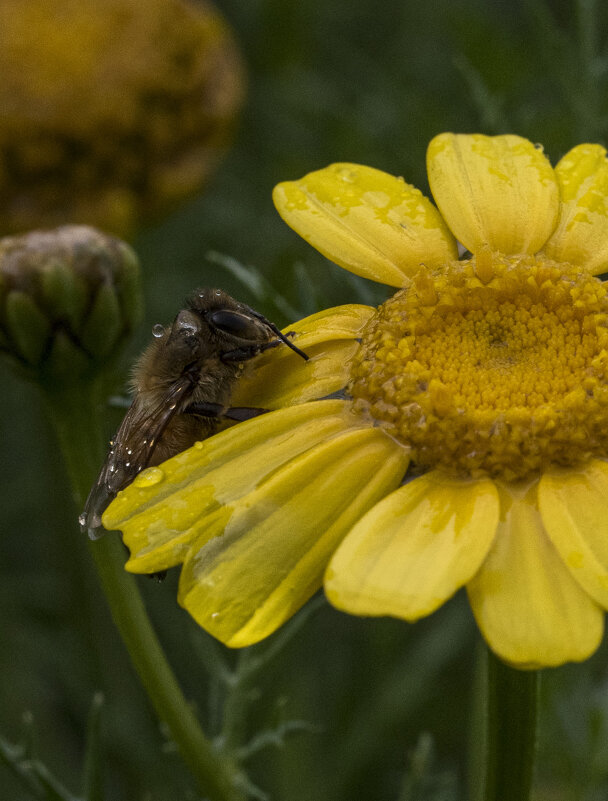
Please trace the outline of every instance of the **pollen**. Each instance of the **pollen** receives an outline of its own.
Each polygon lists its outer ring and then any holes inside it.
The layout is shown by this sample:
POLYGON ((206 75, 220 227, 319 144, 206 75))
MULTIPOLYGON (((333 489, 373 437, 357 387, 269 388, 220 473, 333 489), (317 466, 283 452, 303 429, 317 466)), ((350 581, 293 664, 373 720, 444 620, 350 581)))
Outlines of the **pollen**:
POLYGON ((454 261, 435 274, 422 268, 409 285, 380 306, 366 328, 351 368, 350 391, 357 409, 411 449, 413 461, 422 468, 440 467, 459 475, 499 477, 511 481, 529 477, 552 465, 571 466, 595 456, 608 457, 608 296, 604 283, 575 266, 530 256, 510 257, 484 252, 468 261, 454 261))

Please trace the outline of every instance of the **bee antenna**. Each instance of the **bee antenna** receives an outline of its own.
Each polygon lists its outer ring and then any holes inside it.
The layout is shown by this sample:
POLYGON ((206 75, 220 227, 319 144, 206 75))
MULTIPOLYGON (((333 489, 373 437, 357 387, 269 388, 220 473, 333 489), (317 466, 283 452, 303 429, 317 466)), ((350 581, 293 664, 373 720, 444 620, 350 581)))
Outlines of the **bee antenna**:
POLYGON ((305 360, 308 361, 309 357, 306 353, 299 348, 285 335, 279 330, 277 326, 266 318, 261 314, 250 308, 249 310, 251 314, 262 322, 285 344, 305 360))
POLYGON ((306 353, 299 348, 290 340, 288 336, 284 335, 275 325, 271 323, 270 326, 273 331, 281 341, 287 345, 291 349, 305 360, 308 361, 309 357, 306 353))

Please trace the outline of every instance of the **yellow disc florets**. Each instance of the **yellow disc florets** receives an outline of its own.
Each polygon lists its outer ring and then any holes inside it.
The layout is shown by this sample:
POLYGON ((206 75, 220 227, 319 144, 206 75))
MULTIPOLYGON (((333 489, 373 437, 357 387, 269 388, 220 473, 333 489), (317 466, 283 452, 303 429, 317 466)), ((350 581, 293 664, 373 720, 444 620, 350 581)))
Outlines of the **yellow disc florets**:
POLYGON ((352 369, 350 390, 357 408, 369 414, 393 436, 411 447, 413 461, 424 467, 439 466, 468 476, 488 475, 513 480, 528 476, 549 465, 571 465, 595 455, 608 456, 608 294, 602 282, 577 268, 534 257, 505 257, 485 252, 469 261, 453 262, 438 273, 421 270, 410 286, 400 291, 380 307, 366 329, 352 369))

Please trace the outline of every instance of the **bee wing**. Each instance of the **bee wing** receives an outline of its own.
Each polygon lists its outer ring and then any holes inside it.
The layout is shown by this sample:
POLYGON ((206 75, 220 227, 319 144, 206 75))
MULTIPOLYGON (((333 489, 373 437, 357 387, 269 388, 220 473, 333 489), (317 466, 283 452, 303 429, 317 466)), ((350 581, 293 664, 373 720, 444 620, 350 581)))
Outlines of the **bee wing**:
POLYGON ((160 401, 150 408, 149 404, 143 401, 141 394, 136 395, 111 443, 111 448, 97 479, 88 496, 83 513, 79 516, 79 522, 83 531, 88 531, 90 539, 97 539, 105 533, 101 521, 102 514, 118 492, 130 483, 149 463, 158 441, 170 421, 184 406, 195 387, 191 375, 182 375, 179 380, 172 384, 160 401))

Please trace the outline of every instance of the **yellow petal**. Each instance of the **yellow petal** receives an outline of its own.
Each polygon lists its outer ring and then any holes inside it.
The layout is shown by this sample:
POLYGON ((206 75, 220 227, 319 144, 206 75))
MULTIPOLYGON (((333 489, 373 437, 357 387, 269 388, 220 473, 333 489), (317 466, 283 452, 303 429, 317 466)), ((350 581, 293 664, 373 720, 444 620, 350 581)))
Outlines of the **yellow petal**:
POLYGON ((539 506, 544 524, 548 534, 570 572, 584 589, 604 608, 608 608, 608 463, 596 460, 579 469, 555 470, 543 475, 539 488, 539 506))
POLYGON ((427 167, 430 186, 437 205, 456 238, 467 248, 475 253, 486 247, 510 255, 535 253, 544 245, 557 224, 559 194, 557 182, 553 169, 541 150, 525 139, 512 135, 490 137, 478 134, 470 135, 457 135, 446 133, 434 138, 429 145, 427 156, 427 167))
POLYGON ((407 452, 378 429, 368 428, 343 433, 301 454, 278 470, 262 485, 230 506, 231 516, 221 535, 210 539, 204 532, 202 544, 194 543, 184 566, 180 581, 179 600, 201 626, 231 647, 247 646, 269 635, 294 613, 320 586, 327 561, 344 535, 363 513, 399 483, 407 467, 407 452))
POLYGON ((370 319, 374 316, 376 308, 360 304, 346 304, 326 309, 305 318, 286 327, 284 333, 295 331, 294 341, 304 349, 310 346, 330 340, 339 340, 359 337, 370 319))
POLYGON ((359 346, 358 340, 366 324, 375 312, 372 307, 352 304, 326 310, 306 318, 285 328, 283 333, 294 332, 293 341, 310 356, 307 362, 285 346, 264 352, 252 362, 248 373, 241 378, 232 397, 232 406, 249 406, 267 408, 278 408, 323 397, 344 388, 350 377, 350 362, 359 346))
POLYGON ((593 275, 608 271, 608 162, 605 149, 599 145, 581 144, 570 151, 560 160, 555 169, 561 193, 560 215, 557 227, 543 250, 549 258, 578 265, 585 268, 593 275))
POLYGON ((597 648, 603 634, 603 612, 571 576, 545 532, 537 506, 537 483, 525 488, 500 486, 501 518, 493 545, 482 567, 468 585, 469 599, 478 624, 488 644, 503 660, 522 668, 538 668, 587 659, 597 648))
POLYGON ((331 603, 348 612, 361 615, 389 615, 412 621, 433 612, 467 582, 478 569, 490 547, 498 521, 498 494, 491 480, 463 481, 449 478, 438 471, 433 471, 401 487, 371 509, 349 533, 330 562, 325 579, 325 591, 331 603))
POLYGON ((273 198, 277 209, 287 224, 324 255, 342 267, 358 275, 393 286, 403 286, 407 278, 416 272, 422 263, 433 268, 457 256, 456 244, 436 209, 417 189, 398 178, 373 168, 355 164, 339 163, 309 174, 298 181, 281 183, 274 190, 273 198))
POLYGON ((181 561, 190 541, 196 534, 197 521, 218 507, 248 493, 271 472, 296 455, 325 440, 362 422, 348 411, 349 403, 335 400, 301 405, 270 413, 240 424, 199 443, 160 465, 142 472, 131 485, 118 494, 103 516, 105 528, 122 530, 125 543, 132 553, 126 568, 134 572, 147 572, 164 569, 181 561))

